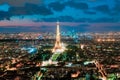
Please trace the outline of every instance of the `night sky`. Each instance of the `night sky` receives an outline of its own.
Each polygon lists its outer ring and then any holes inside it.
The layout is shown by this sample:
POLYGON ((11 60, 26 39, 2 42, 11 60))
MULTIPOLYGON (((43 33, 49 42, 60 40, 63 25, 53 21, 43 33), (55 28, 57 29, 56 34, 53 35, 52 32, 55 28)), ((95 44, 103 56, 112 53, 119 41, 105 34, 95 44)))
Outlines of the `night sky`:
POLYGON ((97 32, 116 31, 120 31, 120 0, 0 0, 0 32, 54 32, 56 28, 56 21, 59 20, 60 22, 60 27, 62 31, 69 31, 74 30, 78 32, 97 32))

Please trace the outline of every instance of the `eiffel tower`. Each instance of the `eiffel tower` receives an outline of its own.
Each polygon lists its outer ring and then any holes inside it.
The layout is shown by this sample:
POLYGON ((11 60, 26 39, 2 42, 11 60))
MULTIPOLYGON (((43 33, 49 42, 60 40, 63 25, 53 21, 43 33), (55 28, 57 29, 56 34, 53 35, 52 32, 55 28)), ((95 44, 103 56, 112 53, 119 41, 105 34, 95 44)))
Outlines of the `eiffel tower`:
POLYGON ((63 52, 64 50, 62 47, 60 39, 61 37, 60 38, 60 33, 59 22, 57 22, 56 37, 56 39, 54 48, 52 50, 53 54, 54 53, 58 52, 56 53, 60 52, 63 52))

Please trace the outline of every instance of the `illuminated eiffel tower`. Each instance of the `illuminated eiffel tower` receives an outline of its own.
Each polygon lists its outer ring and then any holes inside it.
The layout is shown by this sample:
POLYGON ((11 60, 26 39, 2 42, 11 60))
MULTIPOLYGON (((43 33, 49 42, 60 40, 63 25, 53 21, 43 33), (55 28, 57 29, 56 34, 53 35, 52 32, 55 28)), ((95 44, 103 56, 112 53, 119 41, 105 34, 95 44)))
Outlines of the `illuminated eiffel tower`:
POLYGON ((60 38, 60 33, 59 22, 57 22, 57 26, 56 35, 56 40, 54 48, 52 50, 53 53, 60 53, 64 51, 64 48, 61 43, 60 39, 61 37, 60 38))

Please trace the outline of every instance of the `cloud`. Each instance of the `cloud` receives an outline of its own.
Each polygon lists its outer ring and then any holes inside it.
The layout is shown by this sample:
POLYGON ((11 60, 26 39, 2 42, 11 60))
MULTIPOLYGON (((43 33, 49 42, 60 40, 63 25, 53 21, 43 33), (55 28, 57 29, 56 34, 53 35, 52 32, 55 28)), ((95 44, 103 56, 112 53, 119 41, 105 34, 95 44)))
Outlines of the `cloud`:
POLYGON ((113 9, 114 11, 115 16, 116 15, 120 15, 120 0, 115 0, 116 5, 115 6, 113 9))
POLYGON ((56 31, 52 28, 48 27, 45 28, 45 26, 38 27, 30 26, 8 26, 4 27, 0 27, 0 32, 6 32, 4 33, 8 32, 6 33, 12 32, 10 33, 17 32, 17 33, 20 32, 43 32, 52 31, 50 32, 56 31))
POLYGON ((119 4, 120 0, 114 0, 115 2, 119 4))
POLYGON ((54 3, 50 3, 49 6, 51 8, 56 11, 61 11, 65 8, 65 4, 63 4, 59 2, 52 2, 54 3))
POLYGON ((32 15, 36 14, 44 16, 51 15, 53 14, 53 12, 45 6, 44 5, 38 6, 34 4, 30 4, 30 2, 28 5, 28 2, 25 6, 21 7, 10 7, 8 12, 4 11, 0 11, 0 20, 1 20, 5 19, 10 20, 10 17, 14 16, 27 15, 32 15))
POLYGON ((74 18, 70 16, 59 16, 58 20, 59 19, 61 21, 66 22, 70 22, 74 21, 74 18))
POLYGON ((93 26, 95 27, 90 27, 90 25, 88 29, 85 29, 90 32, 108 32, 112 31, 113 32, 120 31, 120 27, 118 26, 107 26, 97 27, 93 26))
POLYGON ((33 29, 29 27, 30 28, 24 27, 13 27, 7 26, 9 27, 0 27, 0 32, 6 32, 4 33, 9 32, 7 33, 12 32, 12 33, 15 32, 33 32, 33 29))
POLYGON ((95 10, 99 11, 103 13, 110 13, 110 10, 108 6, 106 5, 101 5, 96 7, 95 6, 95 10))
POLYGON ((94 21, 90 18, 80 18, 74 21, 78 22, 90 22, 94 21))
MULTIPOLYGON (((21 20, 19 21, 15 20, 17 21, 13 21, 3 20, 5 21, 0 21, 0 25, 1 23, 0 28, 1 29, 0 32, 48 32, 46 31, 51 32, 55 32, 56 28, 56 22, 37 22, 27 21, 23 20, 25 21, 21 20), (4 31, 1 31, 2 30, 4 31)), ((79 28, 80 23, 72 22, 60 22, 60 29, 65 31, 65 29, 68 30, 70 30, 74 28, 75 26, 77 30, 81 30, 81 28, 79 28)))
POLYGON ((47 15, 51 15, 52 13, 52 11, 43 5, 39 6, 38 6, 34 4, 29 4, 31 3, 27 4, 23 7, 11 7, 9 11, 10 11, 11 14, 16 15, 30 15, 34 14, 47 15))
POLYGON ((91 11, 87 10, 88 11, 84 11, 85 14, 94 15, 97 13, 95 11, 91 11))
MULTIPOLYGON (((58 20, 65 22, 116 22, 120 21, 119 16, 117 15, 112 15, 111 10, 107 4, 102 2, 105 0, 99 0, 99 1, 94 3, 94 4, 95 5, 91 7, 93 4, 89 4, 91 3, 87 1, 89 0, 81 1, 67 0, 63 1, 55 0, 48 1, 50 0, 45 0, 43 4, 41 4, 39 3, 42 2, 44 1, 42 0, 38 0, 41 1, 39 2, 36 2, 36 0, 19 0, 20 1, 16 0, 13 3, 13 0, 4 0, 5 3, 6 2, 12 4, 19 3, 17 2, 21 1, 19 5, 17 6, 14 5, 9 8, 8 12, 2 11, 0 11, 0 20, 1 20, 5 19, 10 20, 11 16, 14 16, 19 18, 20 20, 20 16, 23 16, 22 20, 23 19, 31 19, 34 21, 32 22, 41 22, 41 18, 43 21, 50 22, 54 22, 58 20), (35 15, 37 15, 37 17, 34 17, 34 19, 32 19, 34 14, 35 15), (97 2, 101 2, 100 4, 97 2), (38 3, 40 4, 39 5, 36 4, 38 3), (108 14, 110 15, 105 15, 108 14), (22 5, 23 4, 25 5, 22 5)), ((113 12, 119 13, 120 11, 120 5, 117 4, 120 4, 116 2, 116 6, 113 12)), ((1 0, 0 3, 4 3, 3 2, 3 0, 1 0)))
POLYGON ((120 31, 120 23, 112 23, 106 22, 108 23, 89 23, 89 27, 86 28, 86 30, 92 32, 90 31, 95 32, 99 32, 112 31, 120 31))
POLYGON ((114 23, 115 22, 119 22, 119 19, 114 17, 102 17, 104 18, 99 18, 93 21, 96 22, 109 22, 114 23))
POLYGON ((57 17, 52 17, 50 18, 42 18, 42 21, 47 22, 56 22, 58 20, 57 17))
POLYGON ((77 3, 73 1, 70 1, 66 3, 68 6, 78 9, 83 10, 87 10, 89 8, 87 3, 85 3, 81 2, 77 3))
MULTIPOLYGON (((5 20, 7 21, 1 21, 0 24, 1 24, 0 27, 0 32, 5 32, 9 31, 7 32, 11 31, 11 32, 13 31, 14 33, 14 29, 17 33, 17 31, 20 32, 18 31, 25 32, 23 31, 27 32, 31 31, 38 32, 42 31, 43 32, 49 31, 49 32, 53 31, 51 32, 55 31, 56 26, 56 22, 38 22, 26 21, 20 20, 22 21, 15 21, 17 22, 13 21, 9 21, 5 20), (1 31, 2 30, 4 31, 1 31)), ((82 32, 86 32, 84 31, 91 32, 95 32, 110 31, 119 31, 120 29, 120 23, 116 23, 106 22, 97 23, 93 22, 95 23, 91 23, 85 22, 87 23, 83 22, 60 22, 60 29, 64 31, 72 30, 74 29, 75 31, 82 32)))
POLYGON ((0 11, 5 11, 6 13, 9 9, 11 7, 7 4, 4 4, 0 5, 0 11))
POLYGON ((0 20, 7 19, 5 20, 10 20, 11 14, 7 12, 3 11, 0 11, 0 20))
POLYGON ((47 22, 56 22, 58 20, 64 22, 74 22, 76 20, 71 16, 57 16, 59 17, 54 17, 46 18, 42 18, 39 20, 32 20, 35 22, 44 22, 42 21, 47 22))
MULTIPOLYGON (((43 26, 47 26, 51 27, 52 26, 56 26, 56 22, 35 22, 28 20, 30 21, 24 20, 16 20, 12 21, 5 20, 1 21, 0 22, 1 25, 0 26, 4 27, 2 26, 6 27, 7 26, 37 26, 35 27, 43 26)), ((76 26, 80 24, 81 23, 71 22, 60 22, 60 25, 69 26, 76 26)))
POLYGON ((40 5, 38 4, 42 3, 42 0, 0 0, 0 4, 7 3, 12 6, 20 7, 25 5, 26 3, 30 3, 40 5))

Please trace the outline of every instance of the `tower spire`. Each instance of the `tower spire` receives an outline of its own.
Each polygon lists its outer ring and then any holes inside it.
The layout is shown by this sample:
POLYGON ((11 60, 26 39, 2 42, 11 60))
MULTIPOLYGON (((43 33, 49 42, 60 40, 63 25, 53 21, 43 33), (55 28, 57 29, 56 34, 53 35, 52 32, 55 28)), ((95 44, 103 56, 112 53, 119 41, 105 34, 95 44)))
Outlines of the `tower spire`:
POLYGON ((56 35, 56 41, 60 42, 60 33, 59 22, 57 22, 57 26, 56 35))

